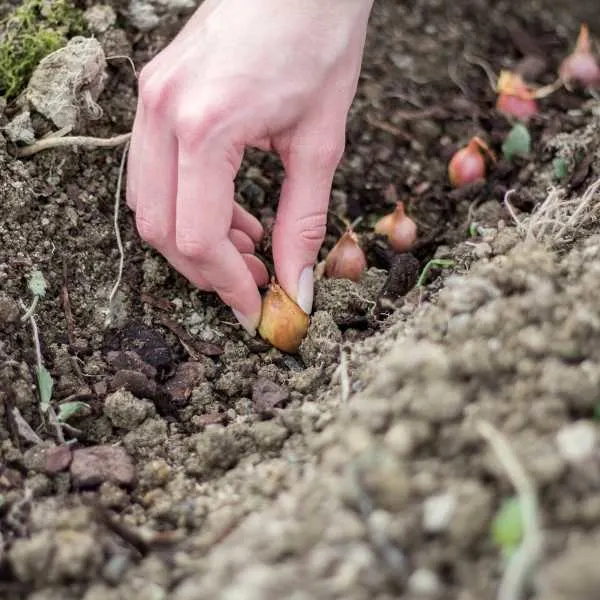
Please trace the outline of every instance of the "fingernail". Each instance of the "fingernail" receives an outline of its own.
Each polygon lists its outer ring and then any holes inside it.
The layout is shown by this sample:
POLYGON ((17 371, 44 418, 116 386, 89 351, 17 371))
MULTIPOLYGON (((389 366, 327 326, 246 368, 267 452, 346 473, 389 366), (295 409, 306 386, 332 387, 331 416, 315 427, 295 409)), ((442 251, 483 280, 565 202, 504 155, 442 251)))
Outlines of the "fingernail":
POLYGON ((298 283, 298 289, 296 302, 305 313, 310 314, 312 310, 313 300, 314 276, 312 267, 307 267, 301 272, 298 283))
POLYGON ((231 310, 238 321, 250 336, 254 337, 255 336, 258 323, 257 324, 258 319, 253 319, 249 317, 234 309, 231 310))

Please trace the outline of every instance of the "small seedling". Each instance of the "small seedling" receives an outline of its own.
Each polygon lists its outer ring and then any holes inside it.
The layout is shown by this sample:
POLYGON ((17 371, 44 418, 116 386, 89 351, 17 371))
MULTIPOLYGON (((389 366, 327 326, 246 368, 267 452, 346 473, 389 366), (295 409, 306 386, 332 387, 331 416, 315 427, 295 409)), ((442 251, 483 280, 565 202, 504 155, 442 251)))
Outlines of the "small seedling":
POLYGON ((568 163, 564 158, 557 157, 552 161, 554 179, 558 181, 562 181, 567 178, 569 174, 568 163))
POLYGON ((58 409, 57 418, 58 422, 63 423, 67 422, 71 418, 81 413, 86 413, 90 411, 90 406, 86 403, 79 401, 73 401, 71 402, 66 402, 60 405, 58 409))
POLYGON ((506 559, 510 558, 514 552, 520 545, 522 541, 524 531, 521 505, 517 497, 511 497, 502 504, 495 516, 491 526, 491 535, 494 542, 501 550, 506 559))
POLYGON ((455 262, 450 259, 432 259, 426 264, 421 273, 418 279, 415 287, 420 289, 424 285, 428 275, 431 269, 435 267, 442 268, 450 268, 454 266, 455 262))
POLYGON ((53 389, 53 380, 49 372, 43 364, 39 342, 39 337, 36 323, 34 317, 35 310, 40 299, 45 296, 47 285, 42 272, 38 270, 34 270, 29 277, 27 284, 29 289, 33 296, 33 300, 23 316, 22 321, 30 320, 31 322, 36 350, 36 356, 37 362, 35 370, 40 398, 40 409, 43 414, 47 413, 50 407, 50 403, 53 389))
POLYGON ((521 123, 516 123, 507 136, 502 146, 502 152, 505 159, 510 161, 514 156, 526 156, 530 154, 531 150, 531 136, 529 131, 526 126, 521 123))

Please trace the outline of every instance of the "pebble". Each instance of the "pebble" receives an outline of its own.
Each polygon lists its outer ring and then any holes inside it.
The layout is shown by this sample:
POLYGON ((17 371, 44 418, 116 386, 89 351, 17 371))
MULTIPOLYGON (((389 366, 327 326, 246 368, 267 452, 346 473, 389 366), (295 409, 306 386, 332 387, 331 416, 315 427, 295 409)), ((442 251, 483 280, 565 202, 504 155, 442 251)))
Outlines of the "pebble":
POLYGON ((74 450, 70 469, 73 485, 78 488, 96 487, 105 481, 128 487, 132 485, 135 478, 135 467, 131 458, 123 448, 109 445, 101 445, 74 450))
POLYGON ((420 598, 438 598, 441 593, 441 585, 437 574, 429 569, 423 568, 418 568, 410 576, 407 583, 409 591, 420 598))
POLYGON ((556 435, 556 441, 560 455, 569 463, 580 463, 589 458, 596 448, 597 440, 597 435, 596 430, 592 423, 582 420, 562 427, 556 435))
POLYGON ((447 530, 449 526, 456 508, 456 497, 450 493, 443 493, 427 498, 423 504, 423 529, 429 533, 439 533, 447 530))

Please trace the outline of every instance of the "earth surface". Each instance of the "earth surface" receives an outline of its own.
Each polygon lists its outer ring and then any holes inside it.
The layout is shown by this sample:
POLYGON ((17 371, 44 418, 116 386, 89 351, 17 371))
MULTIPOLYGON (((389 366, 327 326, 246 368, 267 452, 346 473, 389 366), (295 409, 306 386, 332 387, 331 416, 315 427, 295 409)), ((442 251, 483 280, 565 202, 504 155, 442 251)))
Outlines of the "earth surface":
MULTIPOLYGON (((495 93, 486 74, 517 68, 538 85, 551 84, 583 21, 600 37, 600 19, 595 0, 496 2, 489 0, 376 0, 358 92, 349 120, 346 152, 333 184, 330 225, 322 259, 339 236, 344 220, 355 221, 371 266, 361 282, 319 279, 311 327, 298 355, 286 355, 242 331, 229 311, 214 296, 196 291, 140 239, 121 196, 118 215, 124 253, 123 277, 109 313, 109 298, 120 267, 114 224, 115 197, 123 149, 56 149, 17 159, 14 145, 0 137, 0 597, 10 600, 392 599, 480 599, 594 600, 600 596, 597 550, 600 539, 600 183, 600 103, 587 92, 563 89, 541 100, 539 113, 530 121, 531 153, 508 161, 502 158, 502 144, 513 125, 494 109, 495 93), (485 138, 499 157, 486 182, 452 191, 445 172, 449 158, 475 134, 485 138), (393 209, 401 199, 420 229, 413 255, 395 255, 369 231, 377 218, 393 209), (518 543, 523 529, 540 544, 525 544, 525 576, 501 584, 516 564, 493 523, 500 509, 522 492, 518 513, 500 534, 518 543), (50 409, 41 410, 34 331, 24 314, 33 299, 29 284, 34 271, 42 272, 47 288, 34 310, 40 356, 53 382, 50 409), (518 518, 537 496, 534 518, 518 518)), ((117 22, 98 37, 108 56, 130 56, 138 69, 170 41, 194 7, 181 2, 112 3, 117 22), (155 15, 152 28, 145 27, 139 14, 155 15)), ((136 105, 136 78, 127 60, 109 58, 107 86, 98 99, 103 117, 81 123, 79 133, 107 138, 130 130, 136 105)), ((238 178, 238 199, 266 224, 273 220, 283 170, 275 157, 249 150, 238 178)), ((6 126, 21 110, 13 102, 0 109, 0 125, 6 126)), ((32 126, 38 138, 53 127, 34 114, 32 126)))

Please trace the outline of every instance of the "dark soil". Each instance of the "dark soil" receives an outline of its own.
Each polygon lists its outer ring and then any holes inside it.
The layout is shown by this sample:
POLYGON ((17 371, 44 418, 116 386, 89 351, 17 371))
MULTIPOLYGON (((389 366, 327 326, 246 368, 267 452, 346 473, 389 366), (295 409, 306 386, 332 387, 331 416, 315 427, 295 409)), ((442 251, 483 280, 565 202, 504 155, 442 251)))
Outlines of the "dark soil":
MULTIPOLYGON (((541 560, 531 575, 526 596, 543 600, 594 600, 600 595, 600 576, 593 553, 600 540, 600 393, 600 234, 597 221, 599 195, 585 192, 600 176, 600 105, 586 93, 561 91, 541 101, 541 113, 531 121, 532 156, 496 163, 487 182, 452 191, 447 180, 447 160, 475 134, 487 139, 498 156, 511 124, 494 109, 495 95, 475 56, 497 73, 503 68, 526 70, 539 85, 551 83, 584 18, 600 36, 596 0, 516 2, 421 0, 376 1, 359 89, 349 120, 347 150, 334 182, 330 227, 322 258, 338 239, 344 220, 362 219, 356 229, 368 251, 370 269, 361 282, 319 280, 310 331, 297 356, 286 355, 245 334, 216 297, 196 291, 138 238, 130 213, 122 206, 119 221, 125 250, 125 268, 111 324, 107 325, 108 299, 117 274, 119 257, 113 226, 114 199, 122 150, 52 150, 21 161, 0 135, 0 437, 0 597, 10 600, 258 599, 494 599, 507 561, 489 534, 496 510, 515 493, 510 480, 476 429, 478 419, 489 421, 505 434, 539 493, 543 541, 541 560), (67 402, 84 403, 63 430, 69 444, 61 444, 47 415, 42 419, 35 373, 36 356, 30 324, 21 322, 22 306, 32 301, 27 282, 33 269, 42 271, 48 287, 35 312, 44 363, 54 382, 52 402, 57 411, 67 402), (401 199, 420 228, 413 255, 394 255, 370 228, 401 199), (536 228, 528 214, 547 197, 553 185, 564 202, 583 197, 588 208, 556 236, 555 221, 568 222, 560 207, 536 228), (426 280, 415 287, 419 275, 432 258, 452 260, 452 268, 428 267, 426 280), (557 180, 556 158, 568 171, 557 180)), ((161 22, 149 32, 136 31, 123 2, 113 2, 119 25, 101 39, 108 55, 130 54, 139 68, 173 37, 187 13, 176 3, 156 3, 161 22)), ((130 130, 136 102, 135 77, 125 60, 110 60, 107 87, 99 99, 105 116, 83 126, 82 133, 106 137, 130 130)), ((275 157, 249 150, 238 178, 238 198, 267 225, 273 219, 283 170, 275 157)), ((0 115, 2 127, 19 111, 10 104, 0 115)), ((33 123, 38 133, 50 127, 36 116, 33 123)))

